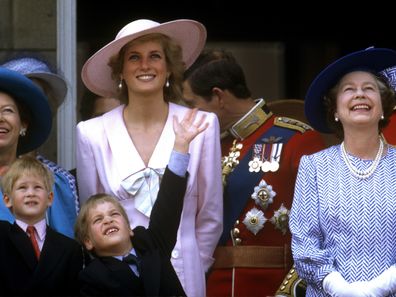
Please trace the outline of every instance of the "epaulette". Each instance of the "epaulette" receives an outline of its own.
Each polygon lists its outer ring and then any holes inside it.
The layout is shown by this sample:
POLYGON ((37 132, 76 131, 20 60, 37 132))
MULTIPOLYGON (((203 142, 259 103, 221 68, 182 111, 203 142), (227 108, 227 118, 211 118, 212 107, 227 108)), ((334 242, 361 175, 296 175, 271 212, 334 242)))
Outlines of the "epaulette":
POLYGON ((299 278, 295 269, 294 264, 292 268, 291 268, 278 289, 275 295, 275 297, 300 297, 305 296, 306 288, 306 283, 300 278, 299 278))
POLYGON ((280 117, 275 117, 274 124, 276 126, 278 126, 288 128, 299 131, 299 132, 303 133, 308 130, 313 130, 313 128, 309 125, 301 121, 291 118, 287 117, 283 117, 279 116, 280 117))

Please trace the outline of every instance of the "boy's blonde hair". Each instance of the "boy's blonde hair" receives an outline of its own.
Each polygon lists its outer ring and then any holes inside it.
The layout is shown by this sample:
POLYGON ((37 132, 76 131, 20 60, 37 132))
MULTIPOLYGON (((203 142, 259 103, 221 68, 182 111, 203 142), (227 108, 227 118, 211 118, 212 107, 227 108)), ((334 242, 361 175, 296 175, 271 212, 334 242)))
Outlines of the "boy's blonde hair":
POLYGON ((130 225, 128 217, 123 207, 116 198, 110 195, 102 193, 101 193, 90 196, 88 200, 83 204, 77 217, 74 230, 75 230, 75 238, 81 245, 85 247, 84 242, 88 237, 88 223, 89 225, 88 219, 90 210, 98 205, 102 203, 108 202, 114 205, 124 218, 129 226, 130 225))
POLYGON ((8 170, 5 174, 1 179, 1 187, 3 194, 8 194, 12 199, 11 193, 16 181, 20 179, 23 175, 34 175, 42 179, 44 183, 45 188, 48 192, 52 192, 53 187, 54 183, 54 178, 52 173, 45 165, 35 158, 30 156, 22 156, 13 162, 8 170))

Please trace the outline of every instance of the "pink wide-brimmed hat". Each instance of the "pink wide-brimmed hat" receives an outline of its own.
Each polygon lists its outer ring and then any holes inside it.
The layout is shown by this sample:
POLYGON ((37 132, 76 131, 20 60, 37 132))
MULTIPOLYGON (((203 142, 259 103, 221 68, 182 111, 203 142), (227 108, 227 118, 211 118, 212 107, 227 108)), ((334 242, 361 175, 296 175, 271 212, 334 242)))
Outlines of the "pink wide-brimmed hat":
POLYGON ((193 63, 203 49, 206 39, 206 29, 203 24, 193 20, 183 19, 167 22, 162 24, 151 20, 143 19, 139 19, 128 24, 121 29, 114 40, 103 47, 87 60, 82 69, 82 79, 86 87, 91 91, 99 95, 106 97, 110 97, 117 96, 117 87, 118 83, 113 80, 111 76, 112 71, 108 63, 110 58, 118 53, 123 46, 129 42, 141 36, 153 33, 161 33, 175 40, 181 46, 183 54, 183 60, 187 68, 193 63))

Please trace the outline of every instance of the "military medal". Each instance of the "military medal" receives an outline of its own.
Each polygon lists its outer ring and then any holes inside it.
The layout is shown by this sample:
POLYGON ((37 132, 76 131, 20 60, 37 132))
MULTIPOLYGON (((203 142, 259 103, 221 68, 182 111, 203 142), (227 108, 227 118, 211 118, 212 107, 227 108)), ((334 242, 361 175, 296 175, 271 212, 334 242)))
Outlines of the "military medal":
POLYGON ((260 170, 264 172, 275 172, 279 169, 279 165, 280 159, 283 143, 279 142, 283 138, 281 137, 270 136, 272 137, 262 139, 263 143, 257 143, 253 145, 252 154, 252 160, 248 162, 249 168, 249 172, 259 172, 260 170))
POLYGON ((263 162, 261 168, 263 172, 267 172, 270 171, 271 164, 270 162, 266 160, 266 161, 263 162))
POLYGON ((278 210, 274 212, 274 216, 269 220, 275 225, 275 228, 281 231, 283 235, 285 235, 288 229, 289 214, 290 212, 285 206, 284 208, 283 202, 282 204, 278 210))
POLYGON ((273 203, 273 199, 276 195, 276 193, 277 192, 273 191, 272 186, 267 184, 265 180, 261 180, 258 186, 254 187, 254 191, 251 197, 255 202, 257 205, 261 206, 262 209, 265 210, 267 209, 269 204, 273 203))
POLYGON ((270 167, 269 167, 271 172, 276 172, 279 168, 279 163, 275 161, 273 161, 270 163, 270 167))
POLYGON ((264 172, 276 172, 279 168, 280 157, 283 145, 283 143, 279 142, 283 139, 280 137, 270 136, 269 138, 263 138, 262 141, 264 142, 262 146, 261 157, 262 162, 261 169, 264 172))
POLYGON ((252 155, 253 153, 252 160, 248 162, 249 168, 249 172, 259 172, 261 168, 262 162, 262 160, 261 156, 263 149, 263 145, 261 144, 254 144, 253 146, 252 155))
POLYGON ((279 168, 280 157, 283 145, 283 143, 274 143, 272 146, 271 154, 270 171, 272 172, 276 172, 279 168))
POLYGON ((228 156, 224 156, 222 160, 222 172, 223 186, 225 186, 227 177, 239 163, 240 150, 242 149, 243 145, 235 140, 234 140, 228 156))
POLYGON ((241 143, 237 143, 235 139, 232 146, 230 149, 229 155, 228 156, 224 156, 222 162, 223 167, 227 166, 233 168, 240 163, 238 159, 240 155, 240 150, 241 150, 243 146, 241 143))
POLYGON ((256 158, 252 159, 254 160, 249 161, 249 172, 259 172, 261 167, 262 162, 261 161, 260 159, 256 157, 256 158))
POLYGON ((248 230, 252 232, 255 235, 263 228, 265 223, 267 220, 264 215, 264 213, 256 208, 253 208, 247 213, 243 222, 248 230))
POLYGON ((270 171, 270 155, 272 144, 263 144, 262 155, 262 160, 264 160, 262 163, 261 169, 263 172, 267 172, 270 171))

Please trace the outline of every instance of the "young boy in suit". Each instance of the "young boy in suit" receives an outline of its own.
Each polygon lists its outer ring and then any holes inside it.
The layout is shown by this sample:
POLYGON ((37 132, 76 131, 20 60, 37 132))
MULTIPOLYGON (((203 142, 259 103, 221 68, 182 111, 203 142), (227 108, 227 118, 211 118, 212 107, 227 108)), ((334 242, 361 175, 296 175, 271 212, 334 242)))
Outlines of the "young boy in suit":
POLYGON ((189 158, 188 150, 189 144, 196 136, 207 128, 207 123, 203 124, 204 116, 194 124, 197 109, 188 112, 180 123, 174 118, 175 144, 169 163, 162 178, 160 189, 152 211, 149 225, 147 229, 141 226, 131 229, 128 217, 122 206, 114 197, 104 194, 98 194, 90 197, 82 207, 77 218, 75 231, 77 240, 81 242, 94 258, 91 262, 80 274, 80 280, 82 284, 81 294, 89 296, 182 296, 186 295, 170 260, 172 250, 176 242, 178 228, 183 207, 183 200, 187 183, 187 169, 189 158), (134 258, 131 262, 124 258, 134 258))
POLYGON ((12 224, 7 221, 0 221, 0 296, 67 296, 74 296, 78 294, 78 274, 82 267, 83 261, 82 248, 76 241, 61 234, 47 226, 45 218, 46 211, 53 201, 53 194, 52 190, 54 181, 52 173, 39 161, 32 157, 25 156, 16 160, 2 178, 1 182, 4 203, 8 207, 15 217, 15 222, 12 224))

